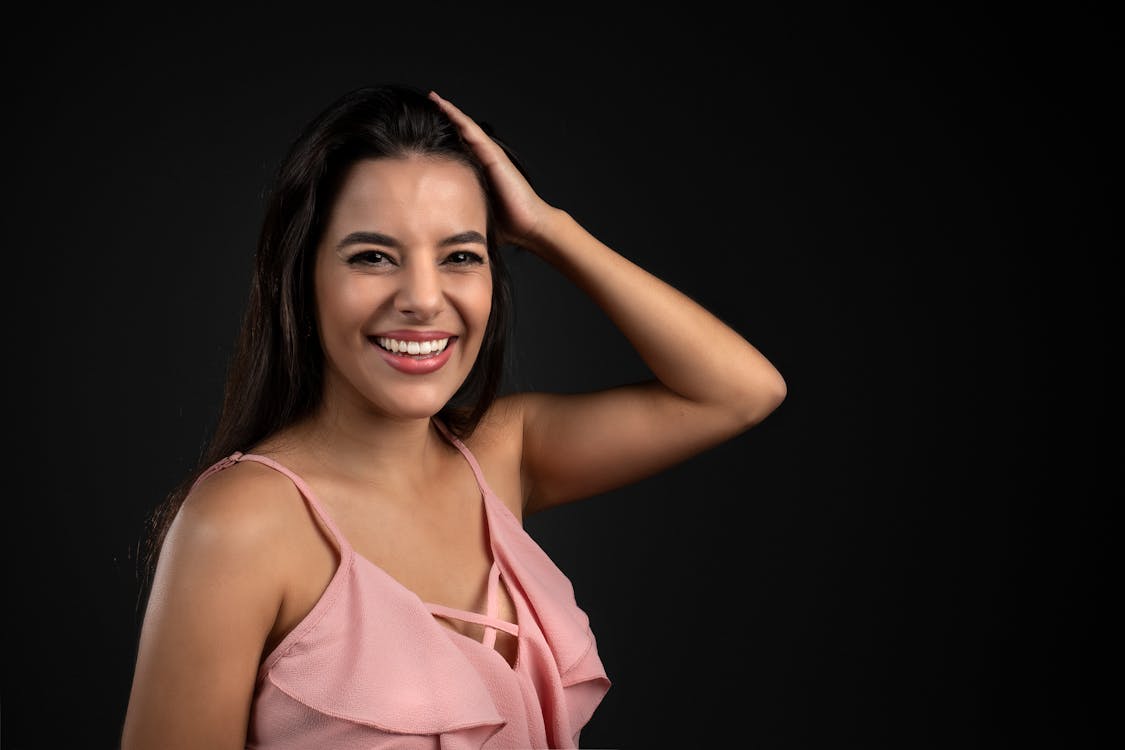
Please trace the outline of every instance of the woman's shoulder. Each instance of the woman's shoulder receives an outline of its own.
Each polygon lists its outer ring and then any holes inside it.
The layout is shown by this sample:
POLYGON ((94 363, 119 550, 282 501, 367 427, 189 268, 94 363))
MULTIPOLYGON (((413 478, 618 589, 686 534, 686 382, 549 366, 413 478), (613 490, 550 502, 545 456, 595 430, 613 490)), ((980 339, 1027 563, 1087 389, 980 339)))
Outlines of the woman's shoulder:
POLYGON ((525 496, 523 478, 520 471, 523 449, 522 394, 517 393, 498 397, 483 416, 470 436, 463 441, 478 462, 491 489, 509 508, 517 519, 522 519, 525 496))
POLYGON ((259 554, 270 551, 291 525, 300 522, 303 508, 299 491, 289 478, 275 470, 256 462, 242 461, 225 467, 208 475, 196 484, 186 497, 169 532, 182 540, 209 547, 213 551, 236 555, 248 553, 259 554))
POLYGON ((163 541, 153 583, 153 595, 159 604, 158 611, 176 620, 195 622, 199 628, 225 627, 224 611, 234 607, 244 612, 255 638, 265 642, 273 626, 279 607, 284 603, 293 573, 292 552, 287 545, 288 529, 295 523, 292 500, 297 491, 285 486, 286 478, 264 466, 236 463, 212 472, 197 482, 181 503, 163 541))

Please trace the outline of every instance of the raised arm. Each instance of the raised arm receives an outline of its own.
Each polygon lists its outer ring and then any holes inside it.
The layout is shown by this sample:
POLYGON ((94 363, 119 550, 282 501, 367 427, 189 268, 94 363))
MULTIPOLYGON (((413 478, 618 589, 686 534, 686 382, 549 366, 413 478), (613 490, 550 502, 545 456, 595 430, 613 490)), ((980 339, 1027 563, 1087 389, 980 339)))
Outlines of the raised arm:
POLYGON ((455 121, 484 164, 500 199, 503 238, 526 248, 551 264, 591 297, 630 342, 656 379, 585 394, 524 393, 509 397, 522 424, 522 464, 525 516, 568 501, 604 492, 658 472, 742 432, 766 418, 786 397, 786 384, 777 369, 748 341, 689 297, 617 253, 592 236, 566 212, 547 204, 537 195, 495 142, 453 104, 431 95, 455 121))

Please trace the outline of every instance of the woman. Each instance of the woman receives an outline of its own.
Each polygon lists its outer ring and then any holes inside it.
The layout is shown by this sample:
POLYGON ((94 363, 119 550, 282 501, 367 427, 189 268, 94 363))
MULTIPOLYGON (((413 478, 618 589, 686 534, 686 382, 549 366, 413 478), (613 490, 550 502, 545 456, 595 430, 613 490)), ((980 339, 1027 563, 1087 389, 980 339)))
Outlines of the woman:
POLYGON ((447 100, 402 86, 381 86, 348 93, 308 125, 282 165, 261 234, 252 289, 216 432, 200 466, 166 504, 155 534, 155 567, 122 737, 122 748, 572 747, 610 685, 593 636, 568 580, 522 528, 522 518, 639 480, 745 431, 771 413, 785 397, 785 381, 757 350, 698 304, 603 245, 563 210, 544 203, 500 143, 447 100), (510 301, 500 247, 507 243, 535 252, 590 295, 638 351, 656 379, 588 394, 497 393, 510 301))

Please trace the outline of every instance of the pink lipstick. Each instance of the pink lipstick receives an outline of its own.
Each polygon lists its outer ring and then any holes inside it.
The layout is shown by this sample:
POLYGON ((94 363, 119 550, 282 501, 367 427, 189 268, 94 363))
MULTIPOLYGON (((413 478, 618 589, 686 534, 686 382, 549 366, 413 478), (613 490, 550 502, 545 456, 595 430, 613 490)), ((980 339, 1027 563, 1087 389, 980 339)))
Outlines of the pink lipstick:
POLYGON ((391 367, 406 374, 419 375, 431 373, 440 369, 449 359, 458 337, 443 331, 418 331, 401 330, 385 332, 367 337, 379 354, 391 367), (430 352, 421 351, 423 343, 427 349, 433 347, 441 340, 446 340, 445 346, 440 351, 430 352), (408 353, 407 346, 415 354, 408 353), (392 348, 400 351, 391 351, 392 348))

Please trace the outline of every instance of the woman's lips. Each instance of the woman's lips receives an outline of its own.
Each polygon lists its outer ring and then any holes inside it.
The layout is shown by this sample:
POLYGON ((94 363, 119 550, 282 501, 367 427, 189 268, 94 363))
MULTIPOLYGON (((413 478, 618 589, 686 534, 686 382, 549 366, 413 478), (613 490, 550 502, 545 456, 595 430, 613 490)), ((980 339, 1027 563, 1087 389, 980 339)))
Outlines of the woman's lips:
POLYGON ((437 354, 423 355, 414 355, 394 353, 383 348, 369 338, 370 343, 390 366, 403 373, 413 375, 419 375, 431 373, 441 368, 450 358, 451 352, 457 341, 457 337, 451 337, 443 350, 437 354))

